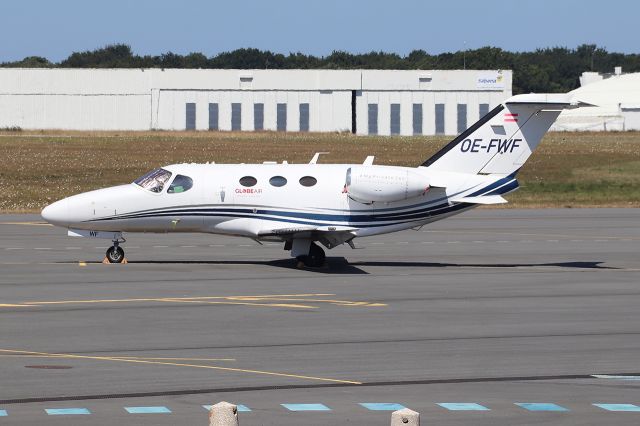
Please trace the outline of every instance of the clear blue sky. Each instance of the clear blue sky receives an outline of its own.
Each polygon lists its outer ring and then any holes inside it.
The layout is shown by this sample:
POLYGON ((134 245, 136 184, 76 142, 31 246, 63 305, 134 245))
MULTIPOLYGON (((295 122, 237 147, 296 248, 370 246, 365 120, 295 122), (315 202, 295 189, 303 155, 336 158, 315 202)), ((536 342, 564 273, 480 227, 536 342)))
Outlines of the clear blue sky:
POLYGON ((281 53, 300 52, 322 56, 338 50, 360 53, 375 50, 405 54, 415 49, 423 49, 430 53, 461 50, 465 43, 469 49, 490 45, 513 51, 524 51, 542 47, 564 46, 572 48, 584 43, 594 43, 610 51, 640 53, 639 32, 640 2, 636 0, 552 0, 463 0, 181 0, 3 0, 0 9, 3 18, 0 27, 0 62, 17 60, 27 56, 43 56, 53 61, 64 59, 72 52, 92 49, 115 43, 128 43, 136 53, 155 55, 170 51, 177 53, 201 52, 208 56, 237 48, 252 47, 281 53))

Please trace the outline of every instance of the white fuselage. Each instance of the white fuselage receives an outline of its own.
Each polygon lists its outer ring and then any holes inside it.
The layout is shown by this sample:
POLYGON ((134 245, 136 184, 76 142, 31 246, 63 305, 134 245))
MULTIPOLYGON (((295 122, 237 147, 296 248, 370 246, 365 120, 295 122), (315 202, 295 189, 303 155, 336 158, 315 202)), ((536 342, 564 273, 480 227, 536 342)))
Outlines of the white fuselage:
POLYGON ((515 176, 539 144, 543 136, 562 110, 582 106, 567 94, 529 94, 513 96, 495 108, 416 168, 372 165, 373 157, 368 157, 363 164, 317 164, 318 152, 309 164, 178 164, 151 171, 131 184, 98 190, 70 197, 47 206, 41 214, 51 224, 67 227, 71 235, 111 239, 115 243, 107 252, 107 261, 114 263, 122 262, 125 254, 119 245, 123 232, 201 232, 243 236, 258 240, 285 241, 284 248, 307 266, 322 266, 325 254, 316 241, 329 248, 345 243, 352 245, 353 238, 393 232, 421 226, 456 214, 480 204, 494 204, 507 202, 502 196, 519 188, 515 176))
MULTIPOLYGON (((160 192, 152 192, 134 183, 79 194, 54 203, 43 211, 43 217, 51 223, 72 229, 123 232, 197 232, 227 234, 267 240, 283 240, 295 233, 316 230, 322 232, 347 229, 356 237, 374 235, 407 229, 445 218, 474 206, 473 204, 452 202, 450 198, 472 193, 497 181, 497 177, 441 172, 435 174, 425 167, 414 168, 333 164, 243 164, 233 165, 201 164, 179 164, 164 167, 171 175, 160 192), (363 176, 369 180, 356 189, 365 189, 364 194, 379 192, 385 194, 402 189, 399 201, 372 201, 354 198, 346 188, 346 175, 350 168, 359 170, 361 181, 363 176), (169 192, 168 187, 178 175, 187 176, 193 180, 193 187, 183 192, 169 192), (419 192, 410 192, 406 187, 422 178, 432 183, 419 192), (404 176, 405 172, 410 175, 407 181, 389 182, 387 176, 404 176), (244 177, 253 177, 256 183, 252 186, 244 186, 239 181, 244 177), (305 179, 317 182, 311 186, 301 185, 300 178, 305 179), (278 185, 285 178, 286 184, 276 187, 269 182, 275 177, 278 185), (446 188, 436 183, 446 181, 446 188)), ((513 183, 515 179, 506 179, 502 184, 513 183)))

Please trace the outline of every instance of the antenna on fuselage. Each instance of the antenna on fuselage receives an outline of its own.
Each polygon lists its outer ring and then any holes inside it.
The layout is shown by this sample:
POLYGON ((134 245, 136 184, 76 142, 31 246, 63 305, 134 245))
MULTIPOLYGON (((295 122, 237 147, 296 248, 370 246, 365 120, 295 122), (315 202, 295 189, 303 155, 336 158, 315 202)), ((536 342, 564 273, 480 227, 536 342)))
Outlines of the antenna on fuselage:
POLYGON ((320 155, 327 154, 329 154, 329 152, 316 152, 310 161, 309 164, 317 164, 318 158, 319 160, 320 155))

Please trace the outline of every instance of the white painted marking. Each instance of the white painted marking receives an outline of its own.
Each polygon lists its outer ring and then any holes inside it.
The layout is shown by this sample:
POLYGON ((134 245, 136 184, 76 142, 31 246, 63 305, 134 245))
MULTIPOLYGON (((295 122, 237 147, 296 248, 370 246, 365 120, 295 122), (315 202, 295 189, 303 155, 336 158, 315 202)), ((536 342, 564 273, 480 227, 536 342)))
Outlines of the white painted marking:
POLYGON ((511 241, 503 240, 498 240, 500 241, 496 241, 496 243, 508 243, 511 241))
POLYGON ((436 242, 430 241, 425 241, 421 242, 421 244, 433 244, 436 242))
POLYGON ((198 246, 193 245, 182 245, 179 247, 184 248, 194 248, 198 246))
POLYGON ((209 245, 209 247, 225 247, 225 245, 219 244, 212 244, 214 245, 209 245))
POLYGON ((17 247, 7 247, 9 248, 5 248, 5 250, 22 250, 25 248, 17 247))
POLYGON ((447 244, 457 244, 460 242, 458 241, 447 241, 447 244))
POLYGON ((80 250, 83 248, 79 247, 67 247, 64 249, 69 250, 80 250))
POLYGON ((52 250, 52 248, 44 247, 37 247, 33 249, 37 250, 52 250))
POLYGON ((167 248, 170 246, 162 245, 154 245, 153 248, 167 248))

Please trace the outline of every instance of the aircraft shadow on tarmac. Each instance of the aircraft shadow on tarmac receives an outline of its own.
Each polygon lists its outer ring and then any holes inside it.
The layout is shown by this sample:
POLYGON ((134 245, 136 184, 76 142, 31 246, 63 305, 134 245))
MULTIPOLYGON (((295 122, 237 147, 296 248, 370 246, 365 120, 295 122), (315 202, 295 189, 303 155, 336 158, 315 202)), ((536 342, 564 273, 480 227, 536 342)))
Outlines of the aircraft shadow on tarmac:
POLYGON ((345 257, 335 257, 331 258, 327 258, 326 266, 317 268, 299 267, 296 259, 282 259, 265 261, 255 260, 193 260, 181 260, 159 261, 155 260, 151 261, 140 260, 136 261, 129 261, 129 264, 148 264, 171 265, 243 265, 261 265, 293 270, 301 270, 324 274, 368 274, 368 272, 362 270, 349 263, 345 257))
POLYGON ((400 266, 407 267, 452 268, 508 268, 531 267, 551 267, 581 269, 599 269, 603 270, 618 269, 614 267, 602 266, 604 262, 600 261, 586 261, 562 262, 540 263, 481 263, 471 264, 428 262, 399 262, 377 261, 368 261, 366 262, 354 262, 351 266, 373 266, 396 267, 400 266))
POLYGON ((143 260, 129 261, 130 264, 143 265, 147 264, 168 265, 261 265, 292 270, 302 270, 322 274, 370 274, 360 268, 369 266, 374 267, 401 268, 479 268, 496 269, 547 267, 579 269, 608 270, 614 270, 619 268, 604 266, 602 261, 580 261, 537 263, 453 263, 407 261, 363 261, 349 262, 345 257, 332 257, 327 259, 326 267, 319 268, 299 268, 296 259, 282 259, 266 261, 254 260, 169 260, 165 261, 155 260, 143 260))

